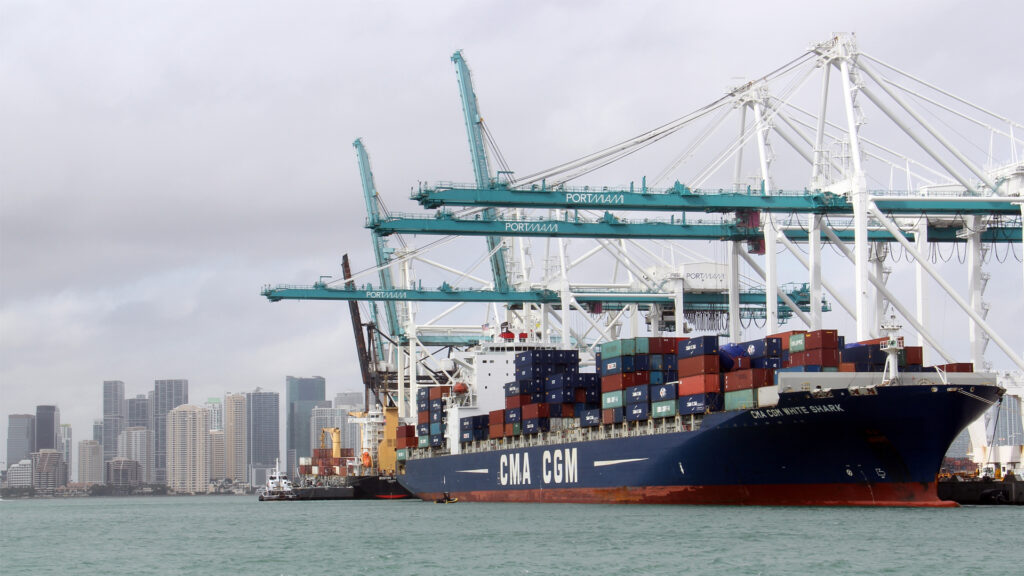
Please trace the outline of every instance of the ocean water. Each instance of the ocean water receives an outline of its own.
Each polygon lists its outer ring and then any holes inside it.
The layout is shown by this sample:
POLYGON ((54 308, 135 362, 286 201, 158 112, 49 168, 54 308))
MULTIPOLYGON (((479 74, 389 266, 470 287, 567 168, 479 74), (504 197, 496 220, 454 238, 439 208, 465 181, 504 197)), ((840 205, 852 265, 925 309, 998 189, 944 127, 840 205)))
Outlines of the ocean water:
POLYGON ((255 497, 212 496, 200 497, 92 498, 0 501, 0 575, 111 574, 191 575, 198 574, 303 575, 309 574, 478 575, 617 574, 788 575, 798 574, 999 575, 1024 574, 1024 507, 964 507, 953 509, 726 507, 620 505, 516 504, 330 501, 324 502, 258 502, 255 497))

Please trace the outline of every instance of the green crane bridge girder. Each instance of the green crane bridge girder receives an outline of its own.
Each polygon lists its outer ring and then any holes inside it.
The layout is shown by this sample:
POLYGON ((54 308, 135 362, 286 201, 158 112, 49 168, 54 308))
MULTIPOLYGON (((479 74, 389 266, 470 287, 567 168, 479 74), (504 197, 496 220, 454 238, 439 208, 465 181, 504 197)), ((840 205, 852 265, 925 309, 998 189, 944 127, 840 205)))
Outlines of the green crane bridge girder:
MULTIPOLYGON (((853 214, 853 206, 845 196, 822 191, 775 192, 769 196, 758 190, 739 192, 693 190, 679 183, 667 190, 617 190, 605 188, 546 188, 514 189, 497 182, 493 187, 484 189, 469 185, 441 184, 431 187, 422 187, 410 196, 424 207, 433 209, 445 206, 464 206, 554 209, 609 209, 629 211, 716 212, 727 213, 742 210, 781 213, 809 213, 847 215, 853 214)), ((961 198, 918 197, 902 195, 874 199, 881 212, 902 215, 915 214, 1020 215, 1020 207, 1005 201, 973 198, 967 203, 961 198)))
MULTIPOLYGON (((280 285, 275 287, 266 286, 260 293, 272 302, 283 300, 344 300, 377 301, 460 302, 527 304, 542 304, 561 305, 561 295, 553 290, 514 291, 504 292, 492 290, 462 290, 443 285, 438 289, 385 289, 366 287, 356 289, 331 287, 322 282, 309 286, 280 285)), ((573 294, 577 302, 592 309, 615 310, 627 305, 636 304, 644 308, 651 304, 674 305, 674 294, 661 292, 629 292, 602 291, 573 294)), ((728 294, 714 292, 688 293, 684 294, 684 310, 689 311, 728 310, 728 294)), ((766 302, 764 291, 746 291, 739 294, 741 307, 764 309, 766 302)), ((805 286, 786 293, 804 311, 809 310, 809 291, 805 286)), ((781 316, 790 317, 792 313, 780 297, 779 310, 781 316)), ((823 309, 827 311, 831 307, 823 299, 823 309)))
MULTIPOLYGON (((746 241, 764 238, 761 228, 742 227, 732 223, 688 223, 683 220, 654 221, 649 219, 633 221, 618 218, 608 213, 600 221, 585 221, 571 218, 522 220, 480 217, 473 219, 457 218, 447 212, 438 212, 431 216, 395 216, 381 219, 375 223, 368 220, 366 226, 383 236, 394 234, 417 234, 436 235, 550 237, 660 239, 677 240, 721 240, 746 241)), ((1019 226, 991 226, 982 233, 983 242, 1021 242, 1021 230, 1019 226)), ((965 242, 958 234, 960 229, 946 226, 928 226, 929 242, 965 242)), ((869 240, 879 242, 894 241, 892 234, 882 228, 868 231, 869 240)), ((809 235, 806 230, 789 228, 783 232, 791 241, 806 242, 809 235)), ((854 230, 833 229, 834 233, 845 242, 853 242, 854 230)), ((915 234, 906 231, 903 235, 912 242, 915 234)), ((828 242, 828 238, 823 232, 822 240, 828 242)))

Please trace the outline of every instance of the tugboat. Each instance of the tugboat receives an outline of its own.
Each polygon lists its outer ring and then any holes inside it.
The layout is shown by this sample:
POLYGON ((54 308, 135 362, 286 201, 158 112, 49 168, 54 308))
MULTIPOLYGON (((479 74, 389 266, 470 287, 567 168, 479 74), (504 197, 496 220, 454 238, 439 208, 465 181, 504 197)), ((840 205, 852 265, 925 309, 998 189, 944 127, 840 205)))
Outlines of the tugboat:
POLYGON ((259 501, 295 500, 297 498, 287 474, 280 473, 279 460, 275 462, 275 468, 268 474, 268 478, 265 486, 258 491, 258 497, 259 501))

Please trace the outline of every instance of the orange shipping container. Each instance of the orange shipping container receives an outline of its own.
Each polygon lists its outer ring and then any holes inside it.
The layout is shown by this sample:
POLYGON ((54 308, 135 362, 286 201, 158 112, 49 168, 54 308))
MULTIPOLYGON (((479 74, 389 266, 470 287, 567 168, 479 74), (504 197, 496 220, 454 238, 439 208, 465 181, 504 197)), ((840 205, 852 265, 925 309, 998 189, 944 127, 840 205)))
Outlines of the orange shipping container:
POLYGON ((719 373, 719 358, 717 354, 696 356, 678 361, 677 366, 679 378, 700 374, 715 374, 719 373))
POLYGON ((805 333, 805 350, 830 349, 838 349, 838 334, 837 330, 826 330, 825 329, 805 333))
POLYGON ((532 404, 527 404, 522 407, 522 417, 524 420, 528 419, 545 418, 549 418, 549 406, 545 403, 536 403, 532 404))
POLYGON ((841 362, 839 366, 839 372, 856 372, 856 364, 848 362, 841 362))
POLYGON ((721 385, 719 374, 699 374, 679 379, 678 388, 678 393, 679 397, 687 396, 696 394, 719 393, 721 385))
POLYGON ((430 424, 430 418, 429 411, 421 411, 417 413, 417 424, 430 424))

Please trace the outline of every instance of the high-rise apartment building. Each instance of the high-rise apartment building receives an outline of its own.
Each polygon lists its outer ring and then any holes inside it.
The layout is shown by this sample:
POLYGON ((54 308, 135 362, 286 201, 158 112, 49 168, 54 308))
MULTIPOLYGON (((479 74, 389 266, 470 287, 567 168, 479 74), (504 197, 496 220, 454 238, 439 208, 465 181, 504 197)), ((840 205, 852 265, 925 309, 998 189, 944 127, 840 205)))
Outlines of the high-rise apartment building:
MULTIPOLYGON (((175 380, 156 380, 154 389, 151 393, 151 424, 149 428, 153 430, 155 447, 154 456, 154 482, 160 484, 168 483, 167 478, 167 457, 168 451, 167 416, 171 410, 188 403, 188 381, 183 379, 175 380)), ((204 430, 204 445, 206 430, 204 430)))
POLYGON ((103 484, 104 463, 102 445, 98 442, 94 440, 83 440, 78 443, 78 482, 88 484, 103 484))
POLYGON ((66 485, 68 480, 67 467, 63 460, 62 451, 46 448, 32 453, 32 485, 38 495, 53 495, 56 489, 66 485))
POLYGON ((103 381, 103 440, 102 440, 104 460, 110 460, 117 456, 118 450, 118 438, 125 427, 125 413, 126 407, 123 381, 103 381))
POLYGON ((247 434, 246 415, 246 396, 242 394, 230 394, 224 397, 224 439, 225 461, 225 475, 238 485, 248 481, 248 469, 246 439, 247 434))
POLYGON ((249 476, 251 485, 262 486, 266 481, 266 471, 276 465, 280 455, 280 446, 279 425, 280 411, 279 394, 275 392, 266 392, 258 388, 254 392, 246 393, 246 422, 247 428, 246 439, 248 455, 247 459, 250 471, 249 476))
POLYGON ((93 427, 93 434, 92 439, 102 446, 103 434, 103 422, 100 418, 100 420, 94 420, 93 427))
POLYGON ((225 426, 224 421, 224 405, 221 398, 211 397, 206 400, 204 406, 210 413, 210 430, 223 430, 225 426))
POLYGON ((192 494, 207 493, 209 484, 209 474, 207 469, 209 429, 209 413, 203 408, 187 404, 178 406, 167 413, 165 430, 167 441, 166 464, 166 481, 169 488, 175 492, 192 494))
POLYGON ((121 457, 116 457, 109 461, 105 462, 104 474, 107 479, 107 484, 113 487, 116 493, 128 493, 134 488, 139 486, 141 482, 141 468, 138 462, 133 460, 121 457))
POLYGON ((154 445, 153 432, 144 426, 133 426, 125 429, 119 438, 118 447, 119 445, 118 457, 132 460, 139 463, 139 482, 146 484, 154 483, 154 445))
POLYGON ((13 464, 8 468, 7 475, 7 486, 10 488, 26 488, 32 486, 32 461, 30 454, 30 458, 23 459, 13 464))
POLYGON ((126 427, 148 427, 150 424, 150 401, 146 394, 140 394, 135 397, 127 400, 127 414, 126 427))
POLYGON ((325 378, 317 376, 307 378, 286 376, 286 419, 287 425, 286 440, 289 459, 287 466, 289 474, 294 474, 298 460, 305 457, 311 457, 310 428, 310 419, 313 408, 322 407, 330 407, 330 402, 326 401, 325 390, 325 378))
POLYGON ((6 458, 9 465, 14 465, 25 459, 29 459, 31 453, 35 451, 35 414, 11 414, 9 417, 6 458))
POLYGON ((68 482, 72 481, 72 471, 74 470, 72 462, 73 436, 71 424, 61 424, 60 429, 60 445, 63 456, 68 472, 68 482))
POLYGON ((58 408, 53 405, 40 405, 36 407, 35 428, 35 451, 40 451, 46 449, 55 450, 61 448, 58 443, 59 430, 60 426, 60 413, 58 408))
POLYGON ((208 452, 208 470, 211 481, 220 482, 227 478, 225 456, 225 432, 221 429, 213 429, 209 431, 208 452))

